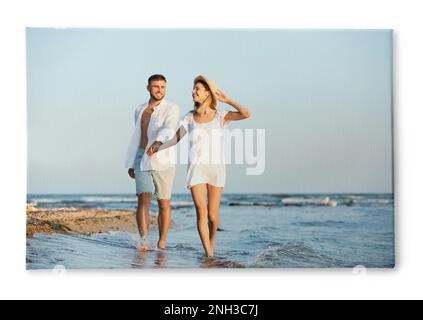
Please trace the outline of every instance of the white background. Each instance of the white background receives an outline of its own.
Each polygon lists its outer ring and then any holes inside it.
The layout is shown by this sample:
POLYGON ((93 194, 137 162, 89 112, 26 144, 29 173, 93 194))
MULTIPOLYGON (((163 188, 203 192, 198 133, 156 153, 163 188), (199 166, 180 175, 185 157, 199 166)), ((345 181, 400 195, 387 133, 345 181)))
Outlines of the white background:
POLYGON ((264 0, 256 1, 162 1, 38 1, 2 1, 0 5, 0 111, 1 148, 0 233, 0 298, 49 298, 178 299, 342 299, 423 298, 422 251, 423 237, 422 222, 423 218, 421 189, 423 160, 422 155, 422 63, 423 59, 421 9, 418 1, 295 1, 289 2, 264 0), (397 241, 397 266, 395 270, 370 270, 366 273, 354 274, 353 270, 254 270, 236 271, 230 270, 154 271, 107 271, 25 272, 26 140, 25 51, 25 30, 26 26, 67 27, 143 27, 294 28, 387 28, 395 30, 395 174, 397 241))

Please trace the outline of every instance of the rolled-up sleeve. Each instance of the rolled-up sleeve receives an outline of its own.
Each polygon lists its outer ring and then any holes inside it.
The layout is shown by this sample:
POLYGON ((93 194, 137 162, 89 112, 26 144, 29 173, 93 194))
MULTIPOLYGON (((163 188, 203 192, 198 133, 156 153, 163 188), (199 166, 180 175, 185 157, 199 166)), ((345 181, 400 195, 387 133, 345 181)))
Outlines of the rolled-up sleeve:
POLYGON ((157 141, 164 143, 168 141, 173 138, 176 133, 177 128, 179 120, 180 113, 180 109, 177 105, 173 105, 169 111, 168 112, 161 128, 158 132, 156 140, 157 141))

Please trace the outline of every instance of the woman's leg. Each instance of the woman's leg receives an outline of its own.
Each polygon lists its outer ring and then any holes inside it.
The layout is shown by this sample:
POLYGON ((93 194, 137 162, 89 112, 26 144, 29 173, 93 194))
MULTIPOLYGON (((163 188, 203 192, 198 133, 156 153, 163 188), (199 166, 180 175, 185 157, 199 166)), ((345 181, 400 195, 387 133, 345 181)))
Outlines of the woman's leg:
POLYGON ((210 244, 210 233, 208 223, 208 218, 207 199, 206 201, 207 193, 207 189, 206 184, 201 184, 192 187, 191 190, 192 197, 195 205, 197 216, 197 226, 200 237, 207 257, 212 257, 213 253, 210 244))
POLYGON ((219 212, 221 200, 223 189, 222 187, 217 187, 207 184, 208 202, 208 216, 210 236, 209 236, 212 253, 214 253, 214 242, 218 227, 219 223, 219 212))

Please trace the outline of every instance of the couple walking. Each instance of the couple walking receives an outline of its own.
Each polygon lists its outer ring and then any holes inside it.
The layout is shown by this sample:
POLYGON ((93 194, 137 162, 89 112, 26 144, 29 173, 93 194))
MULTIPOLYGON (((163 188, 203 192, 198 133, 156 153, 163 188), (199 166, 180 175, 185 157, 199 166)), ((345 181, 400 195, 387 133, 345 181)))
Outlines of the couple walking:
POLYGON ((149 219, 149 207, 153 194, 157 197, 159 209, 158 223, 159 229, 159 240, 156 247, 163 250, 166 246, 166 240, 171 221, 171 200, 175 170, 175 155, 174 147, 187 133, 189 138, 189 157, 186 187, 190 189, 197 216, 197 228, 207 257, 214 257, 214 243, 219 221, 219 211, 222 194, 226 179, 226 171, 223 148, 223 130, 230 121, 237 121, 249 118, 251 114, 247 109, 231 99, 221 92, 213 81, 204 76, 199 76, 194 79, 194 86, 192 92, 194 107, 183 119, 181 124, 178 128, 180 111, 177 105, 164 99, 166 94, 166 78, 162 75, 152 75, 148 80, 147 89, 151 95, 148 102, 136 108, 135 113, 135 130, 128 148, 126 160, 126 167, 131 178, 135 179, 138 202, 136 217, 139 231, 142 241, 140 251, 147 251, 149 247, 148 236, 150 223, 149 219), (233 107, 236 111, 217 110, 218 101, 233 107))

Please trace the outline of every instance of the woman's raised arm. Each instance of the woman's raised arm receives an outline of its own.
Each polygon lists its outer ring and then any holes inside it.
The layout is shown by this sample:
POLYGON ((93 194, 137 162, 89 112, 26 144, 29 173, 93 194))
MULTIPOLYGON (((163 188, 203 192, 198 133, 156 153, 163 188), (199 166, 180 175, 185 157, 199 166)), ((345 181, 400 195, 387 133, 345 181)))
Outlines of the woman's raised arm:
POLYGON ((246 119, 250 117, 251 117, 251 112, 246 108, 245 107, 226 96, 222 91, 218 90, 216 93, 217 99, 221 102, 226 103, 238 111, 233 112, 231 111, 227 113, 225 117, 225 121, 237 121, 246 119))

